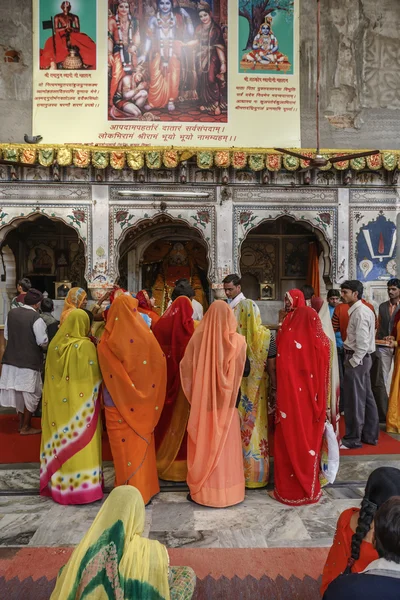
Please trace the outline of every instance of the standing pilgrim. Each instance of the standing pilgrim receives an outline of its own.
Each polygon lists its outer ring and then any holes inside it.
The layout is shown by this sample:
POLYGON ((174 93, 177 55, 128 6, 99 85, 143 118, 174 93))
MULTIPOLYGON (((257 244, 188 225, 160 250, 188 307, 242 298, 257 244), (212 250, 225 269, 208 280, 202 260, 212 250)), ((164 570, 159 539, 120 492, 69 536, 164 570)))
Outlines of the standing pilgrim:
POLYGON ((330 341, 323 331, 322 324, 313 308, 305 306, 304 294, 296 288, 286 293, 285 304, 288 311, 277 338, 277 358, 276 362, 277 378, 276 423, 274 446, 275 474, 275 487, 272 497, 284 504, 296 506, 318 502, 321 496, 321 489, 319 479, 319 464, 330 380, 329 374, 330 360, 330 341))
POLYGON ((41 292, 31 287, 24 297, 24 305, 11 310, 8 315, 4 331, 4 336, 7 341, 7 345, 2 361, 2 371, 0 381, 0 406, 15 407, 20 417, 19 431, 21 435, 35 434, 40 433, 40 429, 34 429, 31 425, 31 418, 39 403, 42 391, 42 382, 41 373, 43 366, 43 350, 47 347, 48 339, 45 323, 38 312, 43 296, 41 292))
POLYGON ((379 433, 379 420, 377 408, 371 387, 370 372, 372 365, 371 355, 375 350, 375 317, 371 310, 362 303, 363 285, 359 280, 349 280, 340 285, 343 302, 349 305, 349 320, 347 330, 347 336, 344 342, 345 354, 345 363, 344 386, 345 400, 344 405, 346 432, 341 444, 348 449, 360 448, 364 442, 373 445, 377 444, 379 433))
POLYGON ((228 304, 233 311, 236 317, 238 312, 237 307, 241 301, 247 299, 241 291, 241 278, 236 274, 229 274, 223 279, 224 289, 225 294, 228 300, 228 304))

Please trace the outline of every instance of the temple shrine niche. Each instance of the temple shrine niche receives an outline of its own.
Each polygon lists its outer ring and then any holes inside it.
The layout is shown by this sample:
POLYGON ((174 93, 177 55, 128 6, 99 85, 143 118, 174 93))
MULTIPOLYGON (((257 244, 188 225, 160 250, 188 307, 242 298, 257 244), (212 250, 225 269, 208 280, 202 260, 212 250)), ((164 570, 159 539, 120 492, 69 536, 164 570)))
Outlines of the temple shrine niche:
POLYGON ((209 264, 206 246, 196 231, 186 226, 174 226, 145 235, 136 234, 132 232, 128 233, 121 247, 119 266, 119 284, 134 291, 142 289, 151 289, 155 298, 156 310, 161 315, 166 309, 171 299, 171 295, 177 280, 184 278, 189 280, 195 292, 195 297, 202 305, 205 311, 208 307, 210 299, 210 285, 208 279, 208 272, 209 264))
POLYGON ((0 255, 5 251, 11 252, 15 263, 15 272, 12 276, 12 282, 6 270, 6 286, 9 293, 14 295, 17 281, 23 277, 28 277, 35 288, 47 293, 49 297, 58 300, 63 300, 62 296, 68 291, 68 287, 75 285, 86 288, 85 272, 86 264, 84 244, 79 238, 75 230, 59 220, 53 220, 45 216, 40 215, 25 219, 16 227, 10 230, 5 236, 0 248, 0 255))
POLYGON ((329 246, 322 234, 306 222, 299 222, 289 217, 281 217, 276 220, 265 220, 258 226, 251 230, 241 245, 240 266, 243 293, 248 297, 258 302, 264 321, 271 324, 277 322, 276 316, 286 291, 295 288, 299 288, 310 280, 309 268, 314 268, 319 274, 320 290, 325 288, 325 284, 329 282, 329 275, 330 265, 326 264, 325 258, 327 251, 329 257, 329 246), (311 251, 315 258, 315 264, 310 267, 310 255, 311 251))

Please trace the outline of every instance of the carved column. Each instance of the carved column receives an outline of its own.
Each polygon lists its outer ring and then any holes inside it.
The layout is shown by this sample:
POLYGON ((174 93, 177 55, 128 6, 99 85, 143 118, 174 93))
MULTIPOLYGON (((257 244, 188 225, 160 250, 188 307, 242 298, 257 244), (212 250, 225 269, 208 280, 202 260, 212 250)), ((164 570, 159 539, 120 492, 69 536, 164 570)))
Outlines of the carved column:
POLYGON ((109 258, 109 186, 93 185, 92 190, 93 231, 92 248, 88 248, 88 252, 92 252, 92 260, 93 268, 89 276, 88 287, 94 300, 98 300, 106 290, 111 288, 113 283, 109 274, 110 269, 109 258))

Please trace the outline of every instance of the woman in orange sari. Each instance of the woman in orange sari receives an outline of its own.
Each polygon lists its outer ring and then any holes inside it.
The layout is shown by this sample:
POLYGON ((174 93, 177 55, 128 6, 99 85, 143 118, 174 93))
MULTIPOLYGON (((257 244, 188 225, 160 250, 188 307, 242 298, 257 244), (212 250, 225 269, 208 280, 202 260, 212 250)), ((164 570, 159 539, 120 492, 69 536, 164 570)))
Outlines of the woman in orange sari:
POLYGON ((70 289, 67 296, 64 301, 64 305, 63 310, 60 317, 60 324, 61 326, 67 317, 73 310, 77 308, 84 309, 87 304, 87 294, 83 288, 75 287, 70 289))
POLYGON ((115 469, 115 486, 129 484, 138 488, 146 505, 159 490, 156 461, 154 431, 161 414, 165 398, 167 373, 165 357, 156 339, 138 312, 138 302, 129 295, 123 294, 115 299, 110 308, 107 318, 105 331, 98 345, 98 356, 103 378, 103 391, 107 428, 115 469))
POLYGON ((179 366, 188 343, 194 332, 193 307, 189 298, 185 296, 179 296, 171 305, 153 328, 153 332, 167 359, 167 392, 163 411, 155 432, 158 474, 161 479, 172 481, 185 481, 187 474, 187 434, 186 430, 189 417, 190 407, 181 387, 179 366))
POLYGON ((190 499, 199 504, 212 507, 225 507, 234 505, 243 501, 245 496, 245 484, 239 414, 236 408, 236 402, 246 360, 246 345, 245 338, 236 332, 237 323, 233 312, 225 302, 218 300, 213 302, 192 336, 180 365, 182 388, 191 406, 188 427, 187 481, 190 491, 190 499))
POLYGON ((160 318, 154 309, 155 300, 152 294, 151 290, 147 290, 143 289, 136 294, 136 298, 138 301, 139 305, 138 309, 140 313, 148 315, 151 319, 151 325, 153 328, 160 318))

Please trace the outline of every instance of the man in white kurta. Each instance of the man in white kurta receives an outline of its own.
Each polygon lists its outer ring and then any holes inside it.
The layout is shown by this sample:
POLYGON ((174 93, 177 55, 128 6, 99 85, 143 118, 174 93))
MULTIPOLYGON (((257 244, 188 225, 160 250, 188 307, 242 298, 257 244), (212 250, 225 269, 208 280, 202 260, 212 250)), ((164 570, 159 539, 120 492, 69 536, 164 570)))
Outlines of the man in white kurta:
POLYGON ((48 340, 46 324, 37 312, 43 297, 40 291, 31 288, 25 296, 23 306, 10 310, 5 325, 4 334, 7 344, 2 363, 2 371, 0 381, 0 406, 14 407, 20 416, 20 434, 25 435, 40 433, 40 430, 31 427, 31 418, 39 403, 42 392, 42 379, 41 374, 43 363, 43 349, 47 347, 48 340))
POLYGON ((241 301, 247 299, 241 291, 241 281, 240 277, 236 274, 230 274, 223 279, 224 291, 227 298, 228 305, 233 309, 236 318, 237 307, 241 301))

